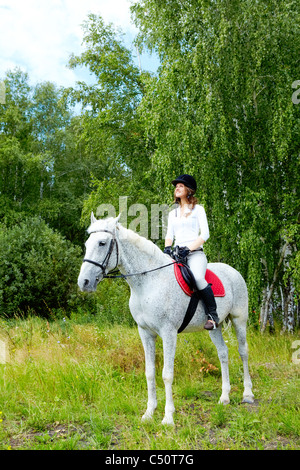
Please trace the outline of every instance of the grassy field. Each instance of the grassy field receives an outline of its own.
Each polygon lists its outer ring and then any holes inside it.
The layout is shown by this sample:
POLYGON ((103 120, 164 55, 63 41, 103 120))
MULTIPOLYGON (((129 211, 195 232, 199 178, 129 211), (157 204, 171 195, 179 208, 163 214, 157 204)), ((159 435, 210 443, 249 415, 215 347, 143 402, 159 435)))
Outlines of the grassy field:
POLYGON ((298 337, 287 335, 260 333, 250 329, 248 335, 250 358, 250 368, 256 401, 253 405, 241 404, 243 388, 243 375, 234 330, 226 325, 224 335, 230 353, 231 402, 228 406, 218 405, 218 399, 221 393, 221 378, 218 358, 207 332, 179 336, 175 365, 174 398, 176 410, 174 428, 161 426, 164 410, 164 388, 161 376, 163 360, 161 339, 157 341, 157 372, 158 408, 152 422, 142 423, 141 417, 146 408, 147 396, 144 372, 144 354, 136 327, 122 325, 101 325, 100 321, 88 317, 55 320, 51 322, 35 317, 0 323, 0 339, 6 344, 7 362, 0 365, 0 449, 68 450, 81 449, 137 450, 256 449, 300 449, 299 389, 300 367, 293 348, 298 337))

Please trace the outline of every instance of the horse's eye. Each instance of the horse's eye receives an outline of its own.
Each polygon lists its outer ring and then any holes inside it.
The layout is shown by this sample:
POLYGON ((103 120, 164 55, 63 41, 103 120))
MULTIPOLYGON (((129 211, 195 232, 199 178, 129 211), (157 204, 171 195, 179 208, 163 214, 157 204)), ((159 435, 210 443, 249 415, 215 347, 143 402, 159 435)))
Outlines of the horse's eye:
POLYGON ((105 245, 105 241, 99 241, 99 245, 100 247, 105 245))

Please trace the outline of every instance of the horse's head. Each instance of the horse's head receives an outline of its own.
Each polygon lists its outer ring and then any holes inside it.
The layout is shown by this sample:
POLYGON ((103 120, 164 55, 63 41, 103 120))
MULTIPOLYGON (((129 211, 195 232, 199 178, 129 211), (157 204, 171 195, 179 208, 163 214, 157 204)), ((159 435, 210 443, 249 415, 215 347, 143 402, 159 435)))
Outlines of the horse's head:
POLYGON ((116 233, 119 217, 102 220, 97 220, 92 212, 91 217, 91 224, 88 230, 89 237, 85 244, 86 248, 85 256, 78 279, 78 285, 82 291, 95 291, 98 283, 103 279, 103 276, 113 269, 117 267, 118 263, 118 247, 116 237, 116 233))

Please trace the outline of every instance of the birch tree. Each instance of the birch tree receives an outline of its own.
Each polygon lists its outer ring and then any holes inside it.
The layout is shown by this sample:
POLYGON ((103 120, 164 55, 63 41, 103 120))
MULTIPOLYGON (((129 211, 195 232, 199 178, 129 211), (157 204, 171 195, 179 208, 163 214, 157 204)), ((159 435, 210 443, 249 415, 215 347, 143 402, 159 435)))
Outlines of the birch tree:
POLYGON ((210 261, 225 261, 239 269, 246 279, 250 297, 250 320, 260 324, 263 331, 266 327, 272 303, 277 318, 281 320, 286 308, 295 313, 295 303, 299 289, 299 260, 297 253, 299 238, 299 108, 292 100, 292 84, 300 75, 299 50, 299 3, 295 1, 255 0, 212 1, 196 0, 143 0, 133 4, 132 11, 140 33, 137 40, 138 47, 155 51, 161 59, 161 66, 157 77, 152 77, 139 109, 145 120, 148 136, 155 139, 156 149, 152 159, 152 172, 167 201, 170 197, 170 180, 180 173, 192 173, 199 182, 200 190, 198 194, 208 213, 211 235, 206 250, 210 261), (280 288, 285 304, 278 300, 280 288))

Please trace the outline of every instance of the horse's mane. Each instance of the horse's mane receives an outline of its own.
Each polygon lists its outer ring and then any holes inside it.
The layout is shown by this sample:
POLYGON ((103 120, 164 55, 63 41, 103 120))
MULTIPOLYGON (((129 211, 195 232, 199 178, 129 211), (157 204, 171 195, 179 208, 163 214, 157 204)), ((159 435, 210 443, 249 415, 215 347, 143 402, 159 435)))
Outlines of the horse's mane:
MULTIPOLYGON (((130 229, 127 229, 118 222, 117 225, 113 224, 121 231, 126 231, 126 235, 124 238, 126 239, 143 252, 151 256, 149 257, 161 258, 162 261, 165 261, 165 256, 161 249, 150 240, 149 240, 135 232, 130 229)), ((112 218, 107 219, 100 219, 91 224, 87 231, 89 234, 95 232, 107 229, 114 230, 114 227, 111 227, 111 223, 115 220, 112 218)))
MULTIPOLYGON (((127 232, 127 240, 128 240, 139 249, 143 252, 151 256, 151 257, 160 258, 164 260, 165 256, 159 247, 153 243, 153 242, 138 234, 130 229, 125 229, 127 232)), ((124 229, 123 225, 121 229, 124 229)))

